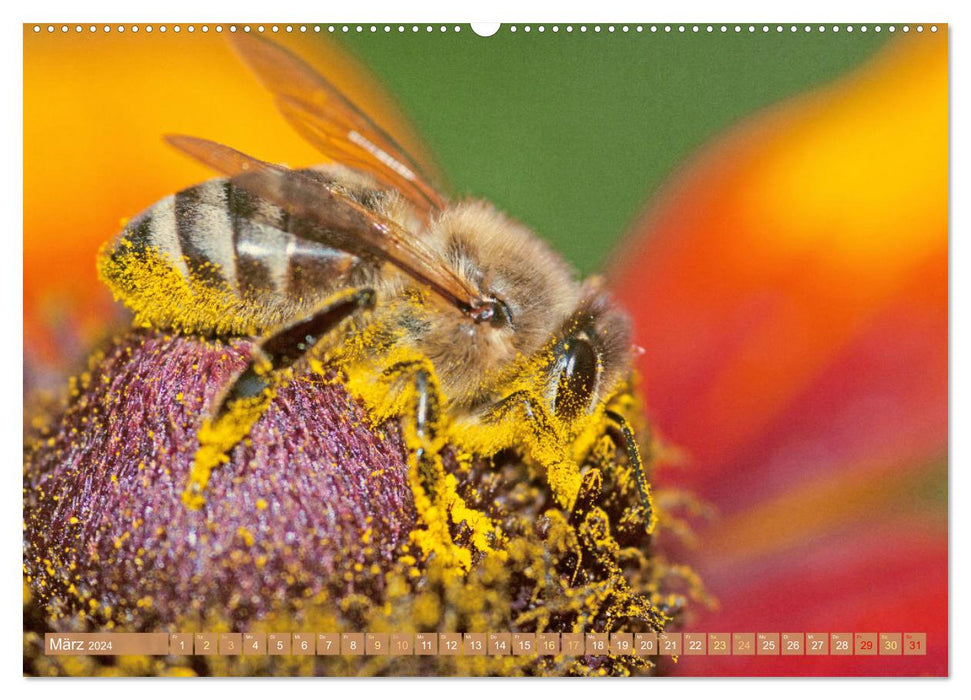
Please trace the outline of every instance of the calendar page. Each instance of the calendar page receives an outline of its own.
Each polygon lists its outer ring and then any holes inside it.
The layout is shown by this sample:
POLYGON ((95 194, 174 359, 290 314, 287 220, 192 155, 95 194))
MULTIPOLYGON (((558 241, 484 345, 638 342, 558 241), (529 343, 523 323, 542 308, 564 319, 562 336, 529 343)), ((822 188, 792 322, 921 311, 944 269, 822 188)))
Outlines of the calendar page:
POLYGON ((26 676, 948 676, 948 24, 720 23, 344 24, 322 23, 28 23, 23 26, 24 277, 23 650, 26 676))

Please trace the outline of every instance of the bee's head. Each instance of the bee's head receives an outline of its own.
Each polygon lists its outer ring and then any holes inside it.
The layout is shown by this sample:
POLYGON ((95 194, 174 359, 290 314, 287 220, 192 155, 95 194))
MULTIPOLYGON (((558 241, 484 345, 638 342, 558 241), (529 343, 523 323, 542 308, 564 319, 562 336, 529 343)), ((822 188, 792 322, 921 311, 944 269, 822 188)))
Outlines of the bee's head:
POLYGON ((527 228, 503 215, 485 202, 467 202, 449 208, 433 223, 429 243, 435 246, 445 265, 477 292, 480 301, 469 308, 441 308, 428 315, 427 328, 421 339, 422 349, 437 367, 445 393, 472 401, 517 358, 532 356, 544 347, 578 305, 580 289, 573 272, 563 259, 527 228))

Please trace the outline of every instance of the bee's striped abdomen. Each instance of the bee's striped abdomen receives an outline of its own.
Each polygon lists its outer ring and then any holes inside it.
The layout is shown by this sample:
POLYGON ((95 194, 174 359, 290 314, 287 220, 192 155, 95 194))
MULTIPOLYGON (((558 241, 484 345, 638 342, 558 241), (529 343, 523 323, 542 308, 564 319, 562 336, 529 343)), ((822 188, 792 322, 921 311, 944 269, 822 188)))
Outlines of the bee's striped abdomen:
POLYGON ((119 238, 119 243, 124 241, 136 252, 143 253, 149 249, 154 249, 164 256, 184 275, 188 276, 188 268, 183 257, 181 244, 178 239, 175 212, 175 195, 170 195, 130 222, 124 233, 119 238))
POLYGON ((316 304, 344 285, 348 274, 363 263, 349 253, 313 243, 290 233, 294 224, 286 212, 221 178, 195 186, 163 199, 130 222, 116 241, 103 251, 99 262, 100 274, 118 298, 135 311, 143 325, 199 332, 257 334, 312 311, 316 304))
MULTIPOLYGON (((228 180, 212 180, 182 191, 174 195, 176 235, 184 259, 191 273, 216 285, 221 280, 233 288, 237 287, 234 223, 236 219, 230 208, 237 206, 238 199, 232 195, 234 189, 228 180)), ((167 232, 155 228, 158 235, 167 236, 167 232)))

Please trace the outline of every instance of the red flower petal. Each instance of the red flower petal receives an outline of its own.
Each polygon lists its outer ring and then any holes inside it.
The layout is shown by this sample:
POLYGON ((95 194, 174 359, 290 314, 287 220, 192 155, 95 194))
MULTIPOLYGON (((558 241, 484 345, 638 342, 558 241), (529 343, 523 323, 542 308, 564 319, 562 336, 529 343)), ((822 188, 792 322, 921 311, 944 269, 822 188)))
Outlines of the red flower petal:
POLYGON ((699 617, 692 629, 737 632, 927 632, 930 653, 925 657, 685 658, 677 669, 688 674, 947 674, 947 545, 945 500, 947 437, 947 36, 937 35, 899 39, 858 75, 753 119, 708 149, 663 195, 644 222, 634 255, 628 252, 618 266, 616 289, 638 321, 638 342, 648 350, 640 363, 653 416, 665 437, 689 456, 687 468, 659 479, 691 488, 719 510, 717 523, 693 557, 707 585, 722 602, 720 611, 699 617))

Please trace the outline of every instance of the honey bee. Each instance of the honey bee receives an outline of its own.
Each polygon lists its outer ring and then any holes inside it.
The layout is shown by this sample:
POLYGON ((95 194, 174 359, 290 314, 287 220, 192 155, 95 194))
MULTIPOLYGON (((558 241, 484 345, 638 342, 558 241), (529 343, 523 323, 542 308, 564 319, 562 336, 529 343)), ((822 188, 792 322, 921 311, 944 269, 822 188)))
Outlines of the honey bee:
POLYGON ((278 108, 294 128, 328 158, 328 165, 297 170, 259 160, 216 142, 188 136, 168 136, 169 143, 223 175, 169 196, 136 217, 100 255, 100 276, 144 325, 219 338, 239 336, 256 340, 251 361, 223 391, 201 431, 195 469, 183 497, 187 505, 201 507, 207 479, 262 414, 276 386, 318 356, 361 368, 359 385, 384 382, 396 411, 410 414, 410 446, 418 462, 432 460, 446 423, 454 428, 451 438, 487 454, 510 445, 513 434, 524 435, 548 470, 553 493, 563 508, 572 508, 582 484, 574 450, 580 433, 618 433, 634 470, 649 532, 655 519, 634 432, 618 401, 627 391, 632 355, 630 322, 597 278, 579 282, 570 266, 533 232, 484 201, 449 201, 408 154, 334 86, 292 53, 264 39, 243 34, 232 37, 233 47, 275 97, 278 108), (511 421, 523 427, 497 440, 495 426, 511 421), (407 407, 394 399, 405 394, 413 398, 407 407))

